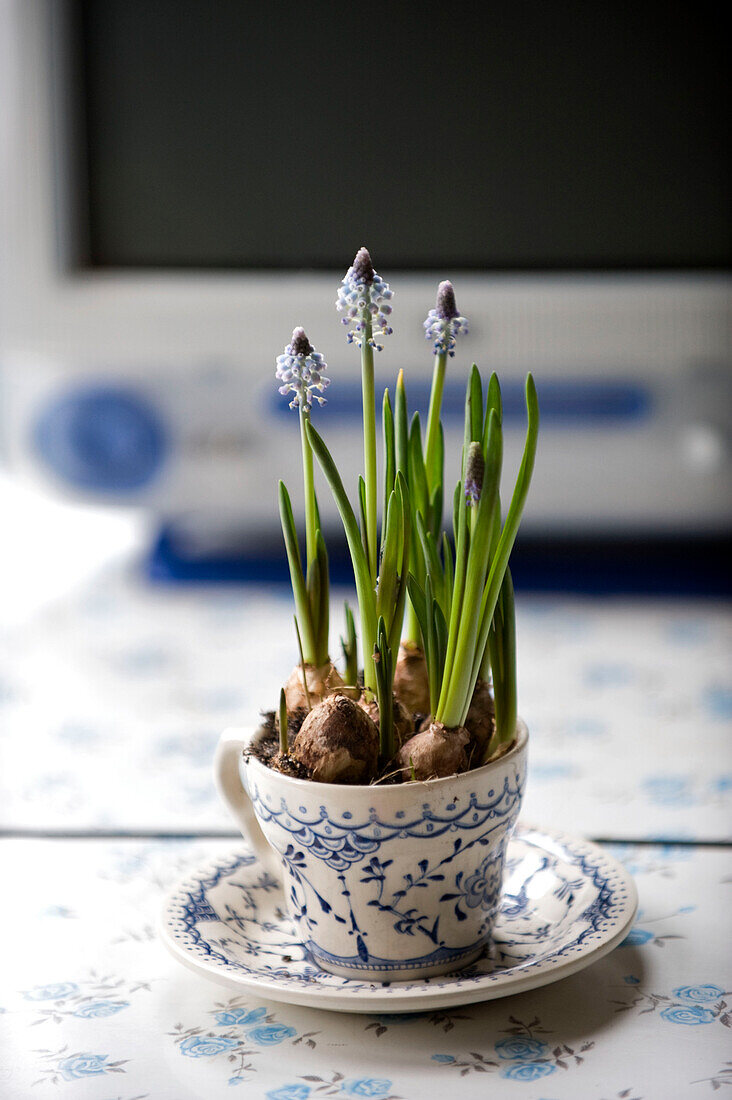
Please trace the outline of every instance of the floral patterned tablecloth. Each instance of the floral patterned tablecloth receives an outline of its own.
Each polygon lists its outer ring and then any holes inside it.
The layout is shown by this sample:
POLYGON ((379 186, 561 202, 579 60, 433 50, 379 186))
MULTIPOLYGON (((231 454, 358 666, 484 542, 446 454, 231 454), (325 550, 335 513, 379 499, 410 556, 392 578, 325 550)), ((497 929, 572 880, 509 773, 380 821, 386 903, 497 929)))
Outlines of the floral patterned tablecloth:
POLYGON ((166 887, 202 862, 240 845, 214 795, 209 767, 220 729, 255 721, 259 707, 276 698, 282 676, 294 661, 290 600, 284 588, 149 589, 124 563, 0 634, 0 866, 3 958, 0 1000, 0 1096, 12 1100, 49 1097, 97 1100, 181 1100, 241 1095, 253 1100, 318 1100, 322 1097, 423 1100, 453 1092, 470 1100, 489 1096, 547 1100, 667 1100, 708 1095, 732 1085, 732 967, 729 959, 732 819, 732 608, 709 603, 519 597, 520 706, 531 731, 530 774, 524 820, 604 840, 636 875, 642 911, 626 943, 589 969, 556 985, 483 1005, 425 1014, 364 1016, 333 1014, 234 996, 178 966, 160 946, 154 927, 166 887))
POLYGON ((321 1097, 426 1100, 451 1093, 472 1100, 491 1096, 533 1100, 672 1100, 707 1096, 731 1082, 732 966, 728 951, 732 859, 727 849, 681 845, 613 845, 612 850, 636 875, 641 906, 636 925, 622 946, 584 972, 547 987, 502 1000, 425 1014, 360 1016, 289 1006, 231 993, 181 968, 156 939, 155 925, 163 890, 196 864, 232 850, 235 840, 162 840, 6 839, 0 843, 6 902, 2 910, 4 988, 0 1002, 0 1095, 11 1100, 86 1098, 90 1100, 216 1100, 237 1095, 252 1100, 317 1100, 321 1097))

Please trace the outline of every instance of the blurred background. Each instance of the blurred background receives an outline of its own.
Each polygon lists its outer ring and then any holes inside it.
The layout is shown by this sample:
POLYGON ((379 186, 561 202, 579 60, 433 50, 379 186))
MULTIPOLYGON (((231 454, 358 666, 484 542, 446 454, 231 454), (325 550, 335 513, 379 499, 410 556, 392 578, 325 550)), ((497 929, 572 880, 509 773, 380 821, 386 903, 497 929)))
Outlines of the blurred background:
MULTIPOLYGON (((301 499, 298 424, 275 386, 274 361, 300 323, 328 362, 332 385, 317 421, 352 488, 361 467, 359 370, 334 308, 337 285, 361 244, 394 290, 394 331, 377 361, 377 386, 391 386, 404 367, 411 408, 425 411, 433 360, 421 327, 441 279, 450 278, 471 330, 451 363, 444 404, 448 469, 461 443, 464 384, 471 361, 500 375, 505 397, 508 477, 524 442, 523 379, 532 370, 544 416, 535 479, 513 562, 519 601, 524 594, 524 714, 558 734, 563 712, 547 713, 560 673, 585 656, 590 622, 597 653, 618 656, 632 634, 648 656, 674 638, 701 638, 719 660, 723 599, 729 597, 731 398, 727 72, 722 38, 711 3, 543 3, 376 6, 351 13, 332 3, 256 5, 194 0, 0 0, 1 193, 0 344, 3 650, 0 689, 7 717, 6 763, 22 774, 4 806, 11 827, 223 827, 207 772, 217 732, 270 704, 296 651, 276 503, 276 479, 285 477, 297 508, 301 499), (127 776, 139 805, 96 795, 75 768, 80 759, 127 776), (160 800, 139 781, 164 763, 181 781, 160 800), (42 778, 27 765, 29 737, 49 764, 42 778)), ((682 667, 661 658, 639 681, 635 657, 608 669, 598 655, 583 691, 634 685, 635 699, 660 697, 682 667)), ((707 714, 730 717, 732 688, 694 651, 707 714)), ((336 516, 321 485, 336 585, 351 583, 336 516)))

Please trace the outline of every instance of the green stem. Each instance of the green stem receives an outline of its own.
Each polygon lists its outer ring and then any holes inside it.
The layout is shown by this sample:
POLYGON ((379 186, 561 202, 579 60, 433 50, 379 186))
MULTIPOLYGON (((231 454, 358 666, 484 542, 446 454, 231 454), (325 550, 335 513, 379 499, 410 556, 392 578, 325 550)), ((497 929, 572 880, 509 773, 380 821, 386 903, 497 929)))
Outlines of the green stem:
POLYGON ((436 356, 431 389, 426 433, 425 454, 425 462, 430 492, 433 493, 439 479, 439 471, 434 469, 438 453, 440 420, 447 356, 447 352, 441 352, 436 356))
POLYGON ((306 432, 306 425, 310 418, 309 412, 300 406, 300 427, 302 451, 304 490, 304 500, 306 527, 306 576, 310 577, 311 570, 317 554, 317 506, 314 485, 314 473, 313 456, 306 432))
POLYGON ((377 473, 374 364, 373 348, 370 343, 372 336, 372 324, 367 322, 363 333, 361 349, 364 451, 364 477, 366 488, 366 517, 369 573, 371 577, 372 584, 376 584, 378 569, 377 538, 377 473))

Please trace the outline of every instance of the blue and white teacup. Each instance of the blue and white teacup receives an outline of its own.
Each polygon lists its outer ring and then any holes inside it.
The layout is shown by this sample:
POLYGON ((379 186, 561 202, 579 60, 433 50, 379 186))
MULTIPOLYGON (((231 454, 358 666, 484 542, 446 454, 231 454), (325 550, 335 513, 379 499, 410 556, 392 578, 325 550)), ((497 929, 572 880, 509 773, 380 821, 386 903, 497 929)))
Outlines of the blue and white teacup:
POLYGON ((322 969, 340 976, 389 981, 417 979, 456 970, 478 958, 490 938, 501 899, 505 852, 519 814, 525 783, 528 735, 524 722, 518 720, 516 745, 504 756, 480 768, 447 778, 394 785, 344 786, 295 779, 268 768, 249 751, 265 731, 228 730, 222 736, 216 753, 215 772, 219 792, 263 866, 283 882, 290 913, 312 958, 322 969))

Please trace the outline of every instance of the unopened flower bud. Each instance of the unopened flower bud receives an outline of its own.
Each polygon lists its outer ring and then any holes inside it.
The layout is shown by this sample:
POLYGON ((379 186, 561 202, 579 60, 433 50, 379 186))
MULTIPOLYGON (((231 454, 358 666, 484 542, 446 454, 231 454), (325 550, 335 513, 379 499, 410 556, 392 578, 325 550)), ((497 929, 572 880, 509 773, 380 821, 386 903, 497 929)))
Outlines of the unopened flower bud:
POLYGON ((447 354, 453 358, 457 336, 468 333, 468 323, 466 318, 459 315, 456 304, 454 289, 450 280, 445 280, 439 284, 435 308, 430 310, 424 324, 426 338, 433 341, 433 354, 447 354))
POLYGON ((468 451, 464 489, 467 507, 476 506, 480 499, 483 482, 484 470, 485 466, 481 444, 477 442, 471 442, 468 451))

